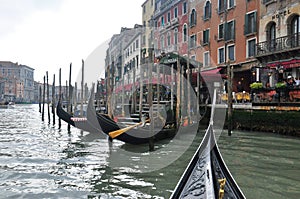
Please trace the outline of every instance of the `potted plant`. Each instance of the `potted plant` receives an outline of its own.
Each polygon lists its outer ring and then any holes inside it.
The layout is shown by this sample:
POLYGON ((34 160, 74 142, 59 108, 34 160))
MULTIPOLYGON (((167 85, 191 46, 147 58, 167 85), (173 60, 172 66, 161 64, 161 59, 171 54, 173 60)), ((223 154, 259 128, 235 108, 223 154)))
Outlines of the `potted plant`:
POLYGON ((260 82, 253 82, 255 83, 251 83, 250 86, 251 89, 259 89, 263 88, 263 84, 260 82))
POLYGON ((285 88, 286 87, 286 83, 284 82, 279 82, 275 84, 275 87, 280 89, 281 88, 285 88))

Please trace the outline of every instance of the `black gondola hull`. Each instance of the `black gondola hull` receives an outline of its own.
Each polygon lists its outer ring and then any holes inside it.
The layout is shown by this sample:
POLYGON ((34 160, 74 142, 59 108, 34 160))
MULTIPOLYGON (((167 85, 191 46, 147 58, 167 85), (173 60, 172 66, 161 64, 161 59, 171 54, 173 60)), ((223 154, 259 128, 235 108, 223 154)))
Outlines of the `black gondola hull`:
MULTIPOLYGON (((154 129, 154 134, 151 134, 150 133, 149 125, 148 127, 139 127, 135 129, 132 129, 122 134, 115 138, 116 139, 122 141, 126 143, 138 145, 136 144, 142 144, 149 143, 150 139, 153 135, 154 141, 156 141, 164 139, 171 138, 175 136, 177 131, 175 128, 168 128, 154 129)), ((98 114, 97 112, 97 118, 102 130, 105 134, 109 135, 110 132, 118 130, 127 127, 121 123, 119 124, 114 121, 106 115, 104 114, 98 114)))

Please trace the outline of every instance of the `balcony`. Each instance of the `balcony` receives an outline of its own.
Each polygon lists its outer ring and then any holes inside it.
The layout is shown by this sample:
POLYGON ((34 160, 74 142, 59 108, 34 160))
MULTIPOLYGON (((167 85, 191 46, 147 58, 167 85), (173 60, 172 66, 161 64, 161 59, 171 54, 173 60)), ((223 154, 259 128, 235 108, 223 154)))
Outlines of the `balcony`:
POLYGON ((174 45, 167 46, 165 49, 165 53, 174 52, 178 51, 177 50, 177 45, 173 44, 174 45))
POLYGON ((296 34, 289 35, 287 36, 281 37, 268 41, 261 42, 256 44, 256 58, 260 61, 265 60, 263 61, 268 61, 268 59, 272 60, 276 60, 284 58, 287 58, 284 56, 292 57, 290 56, 295 56, 299 54, 300 46, 300 33, 296 33, 296 34))
POLYGON ((171 24, 172 23, 168 22, 166 24, 166 28, 169 28, 171 24))
POLYGON ((174 25, 178 24, 178 18, 176 18, 178 17, 174 18, 171 20, 171 24, 174 25))

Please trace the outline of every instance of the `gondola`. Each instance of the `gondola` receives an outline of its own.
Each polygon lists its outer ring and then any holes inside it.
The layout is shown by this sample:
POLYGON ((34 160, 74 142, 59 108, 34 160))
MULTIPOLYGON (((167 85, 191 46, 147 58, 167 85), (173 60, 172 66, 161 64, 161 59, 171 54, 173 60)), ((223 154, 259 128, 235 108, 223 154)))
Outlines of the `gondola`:
MULTIPOLYGON (((126 143, 133 144, 135 145, 149 143, 150 139, 153 135, 154 141, 175 137, 177 130, 175 127, 165 128, 167 127, 158 128, 154 128, 152 134, 150 129, 152 125, 144 125, 142 126, 138 126, 127 131, 116 137, 115 139, 122 141, 126 143)), ((111 132, 122 129, 127 127, 125 124, 116 122, 107 115, 105 114, 97 113, 97 118, 103 132, 108 135, 111 132)), ((187 128, 189 127, 184 127, 187 128)))
MULTIPOLYGON (((99 124, 96 118, 95 109, 93 106, 94 96, 92 95, 89 100, 86 112, 86 117, 75 117, 71 114, 65 111, 62 107, 62 105, 60 101, 58 102, 56 112, 58 117, 67 123, 79 129, 89 132, 97 133, 101 132, 101 129, 99 124)), ((92 87, 92 91, 90 92, 93 92, 94 87, 92 87)), ((99 134, 101 135, 102 134, 103 136, 103 133, 99 134)))
POLYGON ((67 123, 79 129, 89 132, 94 132, 96 133, 101 132, 100 125, 97 129, 97 126, 90 122, 87 118, 83 117, 75 117, 71 114, 65 111, 62 107, 61 102, 58 102, 56 111, 58 117, 67 123))
POLYGON ((215 101, 215 96, 214 101, 212 109, 211 117, 209 126, 206 131, 205 135, 201 143, 190 162, 170 197, 171 199, 188 198, 207 198, 212 199, 216 198, 220 199, 224 198, 237 199, 244 199, 245 197, 238 185, 235 181, 227 167, 222 157, 217 144, 214 133, 213 124, 214 107, 215 101))
POLYGON ((56 111, 57 116, 64 121, 69 124, 75 127, 75 122, 72 120, 73 116, 73 115, 67 112, 62 108, 62 104, 61 101, 58 101, 56 111))

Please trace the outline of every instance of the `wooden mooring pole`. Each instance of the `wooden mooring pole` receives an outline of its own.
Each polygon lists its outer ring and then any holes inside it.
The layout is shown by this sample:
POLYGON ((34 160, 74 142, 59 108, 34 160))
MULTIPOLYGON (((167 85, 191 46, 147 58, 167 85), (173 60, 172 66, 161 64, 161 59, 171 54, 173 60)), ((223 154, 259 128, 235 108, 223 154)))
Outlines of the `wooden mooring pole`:
POLYGON ((81 88, 81 101, 80 112, 80 116, 83 117, 83 94, 84 90, 83 92, 84 84, 84 60, 82 60, 82 73, 81 88))
POLYGON ((45 106, 44 108, 45 104, 44 106, 45 102, 45 77, 44 75, 43 82, 43 97, 42 104, 43 102, 42 111, 42 121, 44 121, 44 110, 45 106))
POLYGON ((42 89, 40 84, 39 87, 39 113, 41 113, 41 109, 42 95, 42 89))
MULTIPOLYGON (((72 114, 72 88, 71 81, 72 67, 72 63, 70 63, 69 79, 69 83, 68 88, 69 86, 68 102, 68 113, 72 114)), ((71 127, 69 123, 68 125, 68 131, 70 131, 70 127, 71 127)))
POLYGON ((49 90, 48 75, 48 71, 46 71, 46 75, 47 87, 47 106, 48 120, 49 125, 50 123, 50 109, 49 94, 49 90))
MULTIPOLYGON (((62 100, 61 97, 62 99, 62 94, 61 79, 61 67, 59 70, 59 103, 63 103, 62 102, 61 100, 62 100)), ((59 129, 61 129, 61 120, 59 117, 58 122, 59 129)))
POLYGON ((228 78, 227 82, 228 98, 228 102, 227 117, 228 135, 231 136, 232 132, 232 123, 233 107, 233 103, 232 87, 233 71, 233 67, 232 69, 229 63, 227 65, 227 74, 228 78))
MULTIPOLYGON (((65 84, 66 88, 66 92, 67 106, 67 112, 70 113, 70 104, 69 106, 70 103, 69 92, 68 88, 69 89, 68 85, 68 81, 66 79, 66 86, 65 84)), ((70 132, 70 124, 68 124, 67 127, 68 132, 70 132)))
POLYGON ((150 81, 148 85, 148 95, 149 111, 150 111, 149 114, 151 120, 153 120, 150 124, 150 131, 151 137, 149 139, 149 151, 154 151, 154 139, 153 135, 154 127, 153 108, 153 91, 152 68, 154 64, 153 59, 153 49, 151 49, 149 56, 150 57, 150 61, 148 73, 148 77, 150 81))
POLYGON ((53 125, 55 125, 55 107, 56 103, 55 96, 55 73, 53 76, 52 92, 52 111, 53 121, 53 125))

